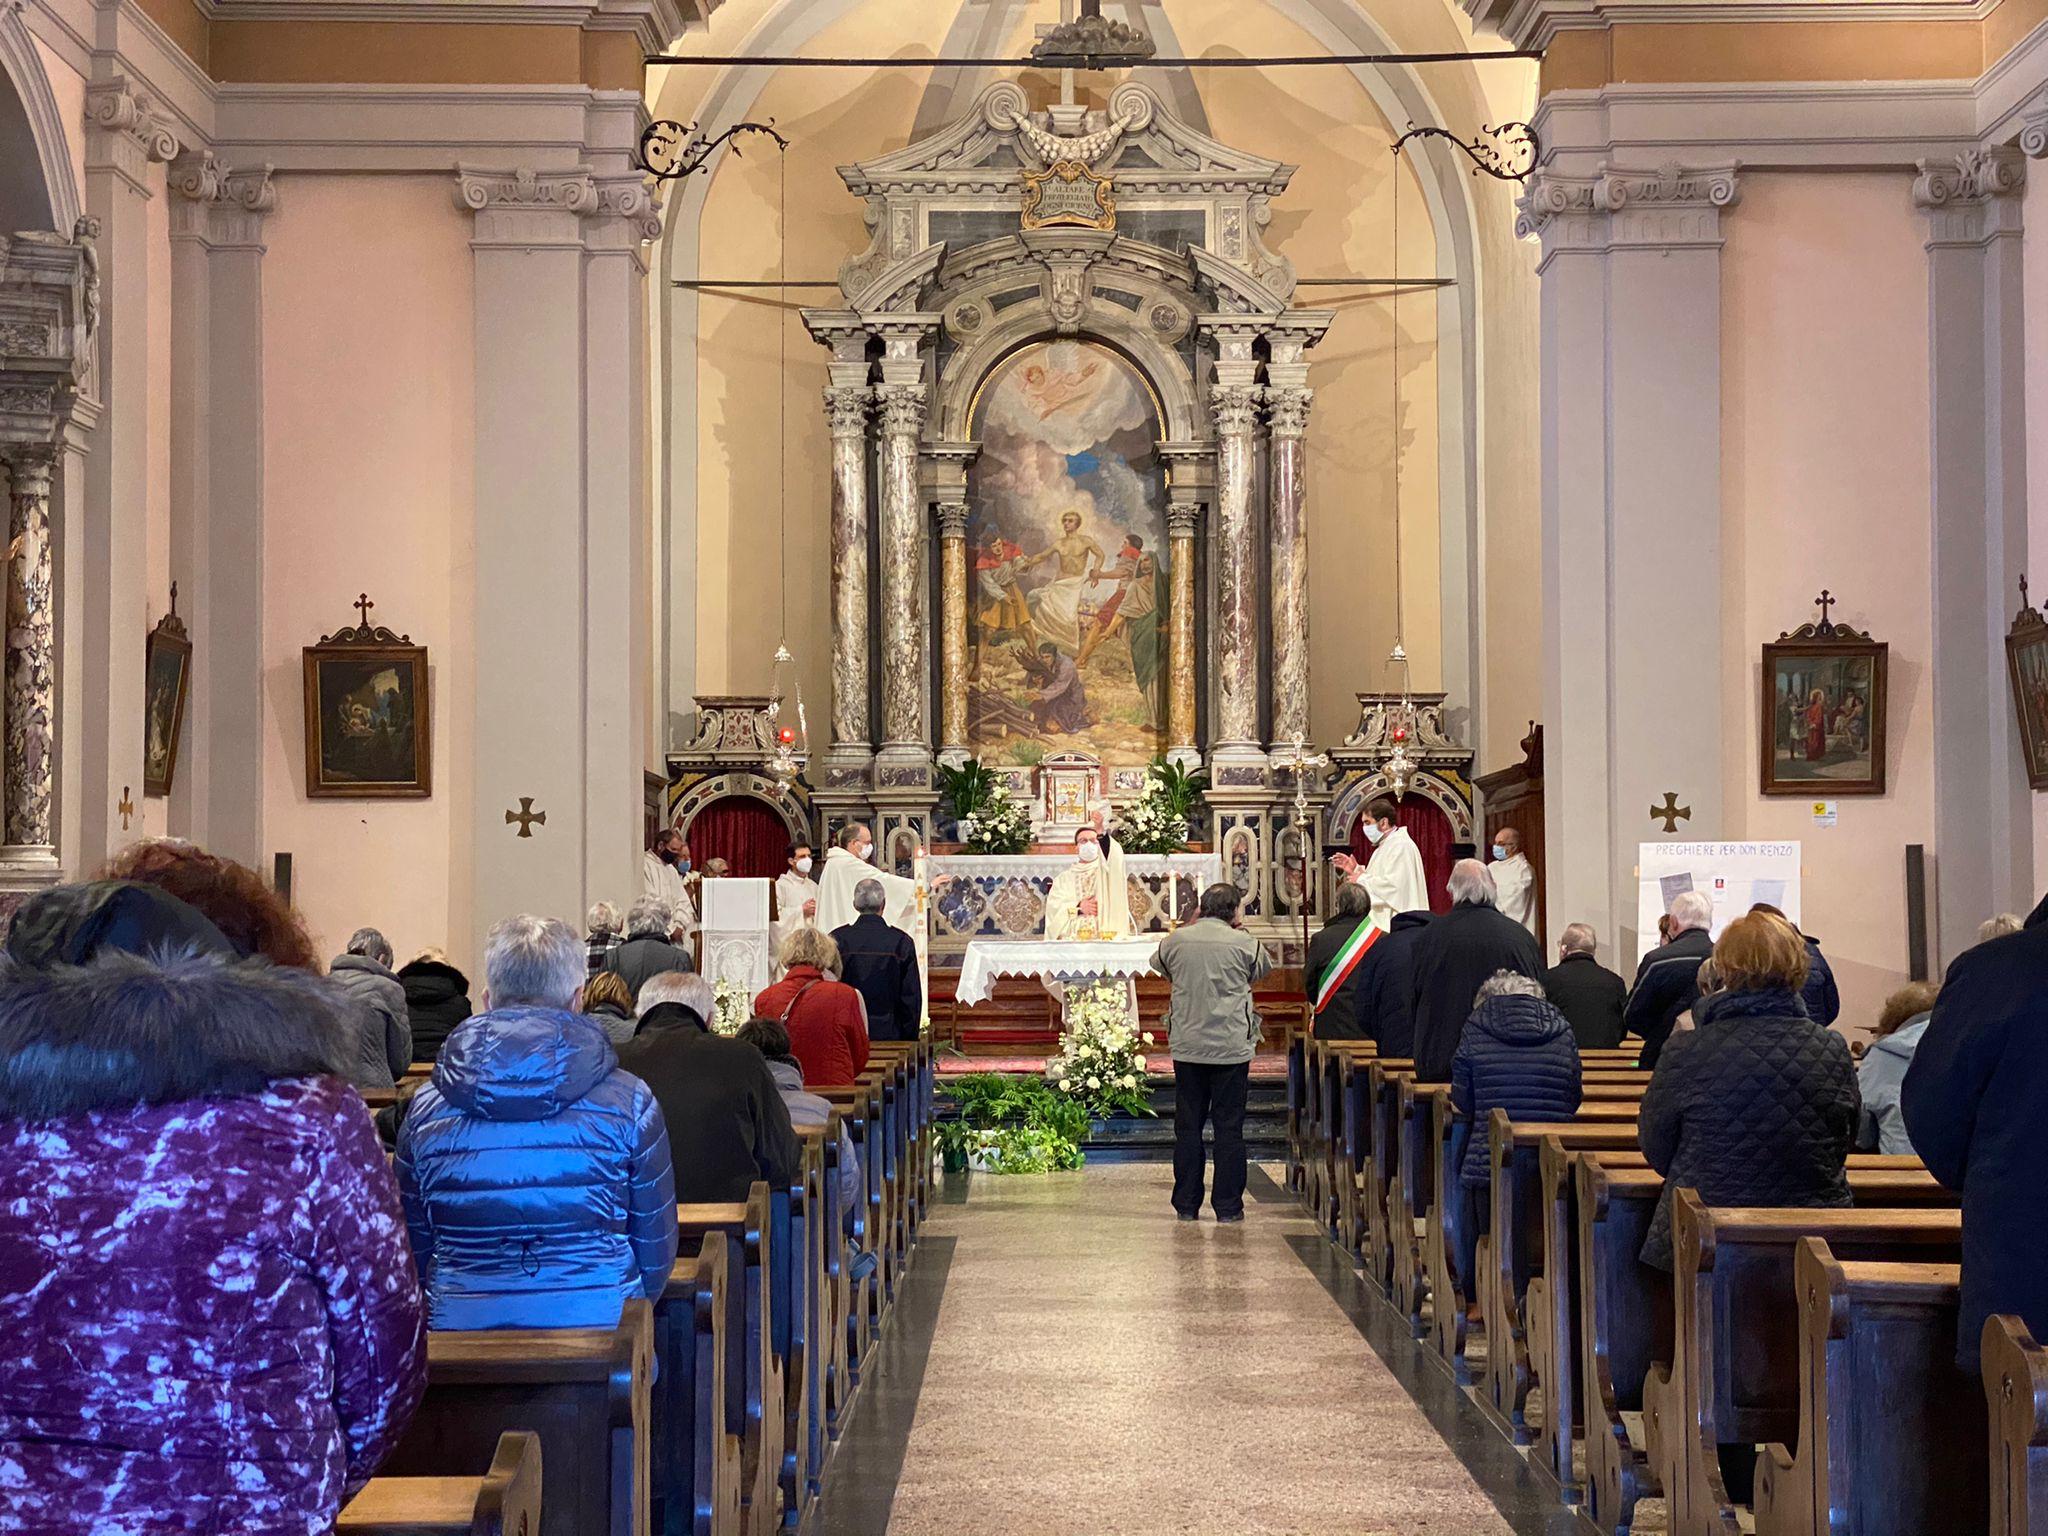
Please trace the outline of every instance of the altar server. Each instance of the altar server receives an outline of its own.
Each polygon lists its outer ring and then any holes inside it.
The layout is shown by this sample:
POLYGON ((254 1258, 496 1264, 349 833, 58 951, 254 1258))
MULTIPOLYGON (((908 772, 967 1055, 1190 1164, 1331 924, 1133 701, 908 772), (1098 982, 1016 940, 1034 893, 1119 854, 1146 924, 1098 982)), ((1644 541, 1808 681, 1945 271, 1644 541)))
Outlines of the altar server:
POLYGON ((1373 902, 1373 921, 1384 929, 1391 926, 1392 917, 1402 912, 1430 910, 1430 902, 1421 854, 1409 832, 1397 823, 1398 810, 1393 800, 1381 798, 1368 805, 1364 835, 1373 848, 1368 863, 1362 864, 1346 853, 1336 855, 1331 862, 1345 876, 1362 884, 1373 902))
POLYGON ((1125 938, 1132 932, 1123 852, 1113 839, 1108 839, 1094 826, 1082 826, 1075 834, 1075 861, 1054 878, 1047 900, 1045 934, 1050 941, 1078 939, 1085 928, 1098 938, 1125 938))
POLYGON ((1503 827, 1496 832, 1491 849, 1492 861, 1489 867, 1496 884, 1498 909, 1504 915, 1519 923, 1533 935, 1537 935, 1537 912, 1535 874, 1533 867, 1523 852, 1521 834, 1517 828, 1503 827))
POLYGON ((659 901, 669 912, 671 920, 670 940, 687 948, 697 929, 696 911, 689 888, 691 867, 689 847, 681 832, 672 827, 658 831, 643 858, 641 895, 659 901))
POLYGON ((788 936, 801 927, 816 926, 819 885, 812 877, 813 863, 812 849, 808 841, 791 844, 788 853, 788 868, 776 880, 774 892, 777 917, 774 925, 773 944, 777 955, 788 936))

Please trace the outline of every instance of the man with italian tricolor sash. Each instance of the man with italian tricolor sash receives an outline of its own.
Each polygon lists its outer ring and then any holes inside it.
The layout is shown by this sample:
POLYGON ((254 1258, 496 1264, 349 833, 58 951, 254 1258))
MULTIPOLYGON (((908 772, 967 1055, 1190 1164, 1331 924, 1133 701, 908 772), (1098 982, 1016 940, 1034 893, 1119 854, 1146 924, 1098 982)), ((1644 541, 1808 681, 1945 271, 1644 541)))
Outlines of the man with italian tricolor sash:
POLYGON ((1314 1034, 1323 1039, 1353 1039, 1369 1037, 1360 1006, 1360 967, 1368 952, 1385 937, 1384 925, 1374 922, 1372 899, 1362 884, 1347 880, 1337 886, 1334 915, 1310 941, 1304 968, 1304 985, 1315 1015, 1314 1034))

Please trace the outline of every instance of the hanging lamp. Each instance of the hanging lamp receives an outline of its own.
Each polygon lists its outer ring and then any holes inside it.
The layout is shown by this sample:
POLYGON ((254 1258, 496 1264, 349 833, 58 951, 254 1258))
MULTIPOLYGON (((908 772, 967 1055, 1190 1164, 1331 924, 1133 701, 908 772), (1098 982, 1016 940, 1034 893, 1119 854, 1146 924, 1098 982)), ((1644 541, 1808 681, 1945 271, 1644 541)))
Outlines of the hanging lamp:
POLYGON ((777 277, 778 361, 778 469, 779 541, 778 644, 772 659, 771 700, 765 712, 773 736, 767 770, 785 784, 797 778, 807 761, 809 750, 808 725, 794 659, 787 643, 788 583, 788 293, 787 157, 789 141, 778 134, 774 136, 778 149, 778 199, 779 245, 777 277), (783 719, 786 698, 793 704, 794 724, 783 719))

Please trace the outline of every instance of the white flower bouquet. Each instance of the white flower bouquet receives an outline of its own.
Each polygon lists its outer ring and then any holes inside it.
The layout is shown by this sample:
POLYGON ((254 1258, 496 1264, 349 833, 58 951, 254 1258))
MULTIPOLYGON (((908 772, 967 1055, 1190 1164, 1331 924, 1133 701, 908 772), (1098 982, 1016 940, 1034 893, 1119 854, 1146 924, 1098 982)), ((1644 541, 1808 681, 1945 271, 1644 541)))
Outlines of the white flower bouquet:
POLYGON ((1084 1105, 1092 1119, 1105 1119, 1117 1114, 1152 1115, 1146 1083, 1147 1063, 1127 984, 1116 978, 1068 988, 1066 996, 1066 1028, 1061 1055, 1048 1062, 1047 1076, 1054 1089, 1084 1105))
POLYGON ((714 1016, 710 1022, 713 1033, 731 1038, 751 1016, 752 995, 743 984, 727 979, 719 979, 714 984, 715 999, 714 1016))

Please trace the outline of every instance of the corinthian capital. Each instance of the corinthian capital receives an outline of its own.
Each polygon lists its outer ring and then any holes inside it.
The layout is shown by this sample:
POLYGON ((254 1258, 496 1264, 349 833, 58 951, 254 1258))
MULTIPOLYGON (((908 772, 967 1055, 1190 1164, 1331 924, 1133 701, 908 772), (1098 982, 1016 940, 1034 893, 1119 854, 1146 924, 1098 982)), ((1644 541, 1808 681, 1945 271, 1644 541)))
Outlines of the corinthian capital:
POLYGON ((970 504, 963 501, 944 501, 936 503, 934 509, 940 535, 945 539, 965 539, 970 515, 970 504))
POLYGON ((1305 435, 1315 391, 1305 386, 1268 386, 1264 392, 1272 435, 1277 438, 1299 439, 1305 435))
POLYGON ((921 431, 925 419, 926 389, 923 384, 886 384, 875 387, 875 396, 880 409, 882 428, 885 435, 915 435, 921 431))
POLYGON ((1211 386, 1210 399, 1216 429, 1219 435, 1249 435, 1255 426, 1259 392, 1258 386, 1239 384, 1216 384, 1211 386))
POLYGON ((870 404, 870 391, 867 385, 828 386, 822 393, 832 437, 858 438, 864 435, 870 404))

